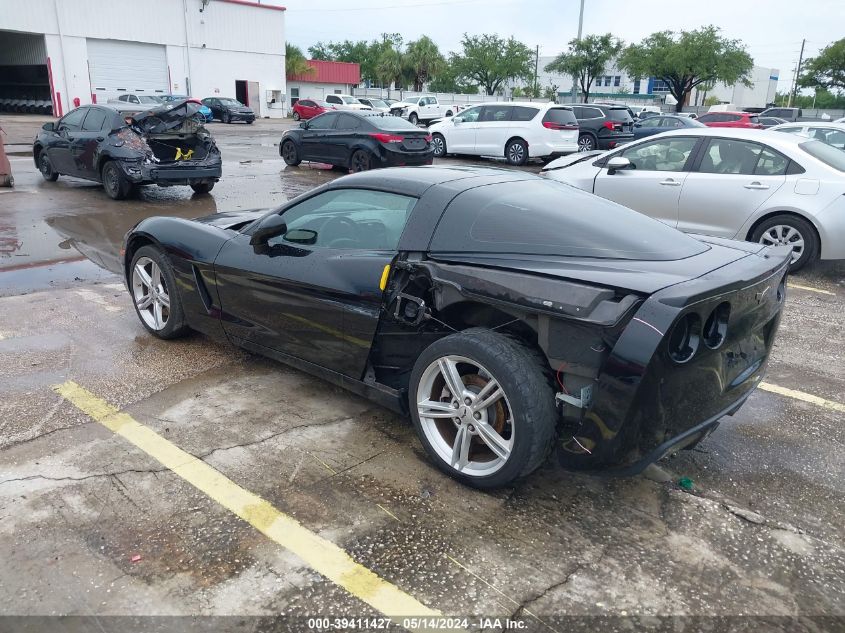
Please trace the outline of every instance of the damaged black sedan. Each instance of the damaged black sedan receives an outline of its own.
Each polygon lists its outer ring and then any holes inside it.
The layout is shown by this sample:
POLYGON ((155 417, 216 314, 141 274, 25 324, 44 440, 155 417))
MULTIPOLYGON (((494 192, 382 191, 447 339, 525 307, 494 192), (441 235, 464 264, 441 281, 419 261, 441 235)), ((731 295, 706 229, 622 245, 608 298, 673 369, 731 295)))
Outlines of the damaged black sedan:
POLYGON ((784 304, 790 249, 712 238, 697 239, 612 202, 528 174, 494 169, 424 167, 391 169, 342 177, 273 210, 220 214, 192 221, 170 217, 147 218, 127 234, 124 246, 125 279, 143 326, 165 340, 195 330, 290 364, 410 416, 424 446, 438 468, 469 485, 486 488, 504 485, 535 470, 553 450, 567 468, 635 473, 668 453, 697 444, 742 405, 764 374, 784 304))
POLYGON ((201 103, 188 100, 129 114, 108 105, 83 106, 71 111, 57 122, 45 123, 33 142, 33 158, 44 179, 55 182, 61 174, 101 182, 108 196, 117 200, 127 198, 137 186, 151 184, 162 186, 188 185, 198 194, 208 193, 222 175, 221 154, 212 137, 203 126, 204 119, 199 113, 201 103))

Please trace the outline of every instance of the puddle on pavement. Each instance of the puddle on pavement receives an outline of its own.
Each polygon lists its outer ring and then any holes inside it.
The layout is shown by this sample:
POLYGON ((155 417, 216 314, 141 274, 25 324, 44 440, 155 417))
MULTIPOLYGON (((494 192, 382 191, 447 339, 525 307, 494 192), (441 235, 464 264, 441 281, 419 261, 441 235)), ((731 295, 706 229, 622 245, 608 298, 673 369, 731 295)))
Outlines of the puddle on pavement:
POLYGON ((98 266, 92 262, 79 256, 70 259, 46 264, 42 262, 34 265, 27 265, 23 267, 0 269, 0 296, 9 296, 23 294, 33 291, 66 286, 81 282, 115 281, 113 273, 98 266))

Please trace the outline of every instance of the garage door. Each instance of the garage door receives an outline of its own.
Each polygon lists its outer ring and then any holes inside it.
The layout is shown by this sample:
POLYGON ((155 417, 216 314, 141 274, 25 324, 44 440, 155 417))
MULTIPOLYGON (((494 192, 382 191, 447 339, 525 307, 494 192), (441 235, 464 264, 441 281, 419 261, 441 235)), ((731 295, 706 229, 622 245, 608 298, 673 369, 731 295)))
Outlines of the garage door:
POLYGON ((165 47, 161 45, 112 40, 87 39, 90 78, 92 91, 96 96, 98 103, 103 103, 122 94, 160 95, 169 93, 169 81, 165 47))

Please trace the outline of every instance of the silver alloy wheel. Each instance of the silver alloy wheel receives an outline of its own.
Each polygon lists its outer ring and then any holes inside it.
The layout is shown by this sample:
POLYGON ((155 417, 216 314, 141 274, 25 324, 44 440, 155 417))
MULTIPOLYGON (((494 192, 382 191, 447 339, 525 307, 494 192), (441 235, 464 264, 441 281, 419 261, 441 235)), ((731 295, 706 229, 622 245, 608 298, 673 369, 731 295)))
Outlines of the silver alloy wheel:
POLYGON ((435 135, 432 140, 433 151, 435 156, 440 157, 445 154, 445 143, 443 138, 439 135, 435 135))
POLYGON ((593 147, 593 142, 592 137, 585 135, 580 137, 578 141, 578 151, 583 152, 592 151, 593 147))
POLYGON ((508 158, 511 163, 517 165, 521 163, 524 159, 525 149, 521 143, 516 142, 512 143, 508 149, 508 158))
POLYGON ((792 263, 798 261, 804 253, 805 243, 803 235, 795 227, 787 225, 776 225, 767 229, 760 237, 759 242, 768 246, 777 245, 788 245, 793 248, 792 259, 792 263))
POLYGON ((422 374, 417 390, 418 413, 422 430, 437 455, 461 474, 478 477, 490 475, 501 469, 509 460, 514 444, 514 428, 512 410, 503 389, 493 375, 476 361, 460 356, 449 355, 439 358, 430 364, 422 374))
POLYGON ((148 327, 158 331, 164 329, 170 316, 170 298, 159 265, 149 257, 141 257, 137 261, 132 274, 132 293, 139 314, 148 327))

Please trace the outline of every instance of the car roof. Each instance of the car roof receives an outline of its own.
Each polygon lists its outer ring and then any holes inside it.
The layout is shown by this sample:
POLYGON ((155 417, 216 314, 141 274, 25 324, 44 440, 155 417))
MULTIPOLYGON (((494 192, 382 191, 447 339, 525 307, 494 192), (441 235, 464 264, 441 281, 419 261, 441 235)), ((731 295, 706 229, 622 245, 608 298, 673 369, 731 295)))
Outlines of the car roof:
POLYGON ((656 135, 647 137, 648 140, 653 140, 659 137, 676 135, 681 136, 688 136, 717 137, 731 139, 762 142, 774 147, 793 147, 808 141, 806 137, 775 131, 776 126, 765 130, 741 128, 720 128, 704 127, 686 128, 682 130, 672 130, 656 135))
POLYGON ((737 115, 754 116, 758 116, 759 113, 753 113, 741 111, 724 111, 718 110, 720 111, 711 111, 704 113, 698 116, 703 116, 706 114, 726 114, 737 115))
POLYGON ((845 131, 845 123, 841 123, 834 121, 815 121, 811 122, 807 121, 798 121, 794 122, 786 122, 769 129, 803 127, 814 128, 823 127, 836 129, 845 131))

